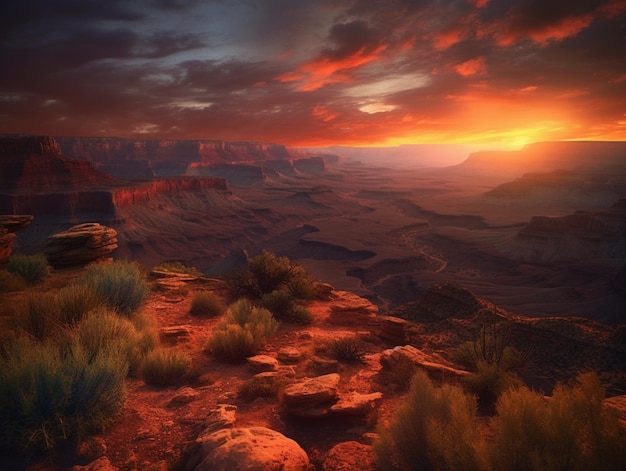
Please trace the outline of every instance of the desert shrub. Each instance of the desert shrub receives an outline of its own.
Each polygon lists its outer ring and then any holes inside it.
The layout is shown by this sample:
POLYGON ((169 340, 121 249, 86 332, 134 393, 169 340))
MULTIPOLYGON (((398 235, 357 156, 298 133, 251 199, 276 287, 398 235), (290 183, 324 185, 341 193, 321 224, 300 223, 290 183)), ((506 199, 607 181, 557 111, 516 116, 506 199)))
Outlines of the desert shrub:
POLYGON ((241 299, 230 306, 225 319, 215 327, 206 345, 205 349, 210 353, 221 359, 229 361, 238 361, 255 354, 265 343, 268 337, 274 334, 279 325, 270 312, 266 309, 254 307, 247 299, 241 299))
POLYGON ((204 317, 215 317, 220 315, 224 312, 225 307, 220 297, 215 293, 208 291, 196 291, 193 295, 189 313, 193 316, 204 317))
POLYGON ((327 354, 334 359, 348 363, 353 363, 362 362, 365 352, 359 339, 355 337, 342 337, 329 341, 326 348, 327 354))
POLYGON ((236 299, 245 297, 256 300, 267 294, 277 290, 285 290, 290 294, 292 299, 313 299, 317 293, 315 280, 301 267, 292 264, 287 257, 279 257, 264 250, 260 256, 249 259, 246 267, 232 274, 227 278, 226 282, 231 298, 236 299))
POLYGON ((18 327, 24 332, 36 340, 41 341, 52 338, 58 334, 60 330, 59 313, 59 306, 54 295, 46 293, 37 295, 31 294, 27 296, 25 305, 23 309, 18 315, 18 327))
POLYGON ((280 379, 275 376, 263 376, 259 377, 255 377, 251 378, 242 384, 238 390, 238 396, 243 399, 248 401, 252 401, 257 398, 261 397, 275 399, 278 397, 282 388, 282 383, 280 379))
POLYGON ((319 284, 317 280, 301 266, 293 265, 289 278, 284 282, 287 290, 293 299, 308 300, 314 299, 319 296, 318 284, 319 284))
POLYGON ((419 370, 413 377, 407 398, 399 407, 389 426, 379 430, 380 439, 374 443, 374 447, 379 463, 383 469, 418 470, 472 470, 481 469, 482 444, 476 432, 476 401, 460 388, 452 385, 434 386, 425 373, 419 370))
POLYGON ((0 357, 0 414, 3 418, 3 425, 0 429, 0 444, 2 448, 49 450, 62 440, 79 438, 100 429, 112 421, 123 406, 125 395, 126 362, 111 352, 101 352, 94 356, 88 353, 79 345, 75 343, 63 351, 52 343, 34 344, 22 337, 15 340, 0 357))
POLYGON ((508 341, 507 335, 497 323, 490 323, 482 327, 477 340, 465 342, 451 351, 452 360, 472 370, 472 374, 468 375, 466 379, 467 385, 470 391, 478 396, 480 407, 490 411, 502 392, 508 388, 520 385, 521 381, 514 370, 522 364, 522 357, 517 350, 507 345, 508 341))
POLYGON ((50 269, 46 257, 42 254, 35 254, 31 255, 21 254, 14 254, 10 256, 7 266, 8 271, 19 276, 27 282, 33 284, 41 280, 50 273, 50 269))
POLYGON ((59 310, 59 318, 60 322, 66 325, 74 325, 78 323, 91 311, 102 305, 101 298, 91 289, 87 285, 72 284, 64 287, 57 292, 57 302, 59 310))
POLYGON ((190 367, 190 360, 188 356, 179 350, 162 348, 157 348, 148 353, 143 359, 141 363, 141 375, 143 380, 148 384, 159 387, 164 387, 174 385, 184 378, 190 367))
POLYGON ((156 270, 174 273, 185 274, 198 277, 203 276, 203 273, 198 270, 197 268, 188 266, 178 261, 171 262, 163 262, 155 266, 153 270, 156 270))
POLYGON ((137 264, 124 260, 117 260, 111 263, 91 264, 79 279, 80 282, 95 292, 107 306, 123 314, 128 314, 138 309, 148 296, 149 288, 137 264))
POLYGON ((276 319, 305 325, 312 323, 312 315, 306 308, 300 305, 295 301, 290 293, 284 290, 276 290, 262 296, 260 303, 262 307, 270 311, 276 319))
POLYGON ((504 370, 494 365, 483 362, 479 362, 476 366, 475 371, 465 377, 465 381, 470 392, 477 396, 481 409, 491 412, 501 394, 508 389, 522 385, 521 379, 513 372, 504 370))
POLYGON ((84 319, 76 329, 76 335, 81 346, 89 355, 96 356, 100 353, 110 351, 124 358, 133 372, 139 368, 141 361, 152 345, 147 345, 145 332, 138 330, 130 319, 102 309, 98 309, 84 319))
POLYGON ((551 398, 547 399, 540 394, 525 388, 511 389, 502 394, 497 404, 497 414, 493 421, 494 439, 489 449, 492 469, 497 470, 519 469, 524 470, 616 470, 626 469, 626 430, 620 427, 617 417, 612 411, 603 407, 604 391, 595 373, 588 373, 578 377, 576 385, 571 387, 561 385, 556 388, 551 398))

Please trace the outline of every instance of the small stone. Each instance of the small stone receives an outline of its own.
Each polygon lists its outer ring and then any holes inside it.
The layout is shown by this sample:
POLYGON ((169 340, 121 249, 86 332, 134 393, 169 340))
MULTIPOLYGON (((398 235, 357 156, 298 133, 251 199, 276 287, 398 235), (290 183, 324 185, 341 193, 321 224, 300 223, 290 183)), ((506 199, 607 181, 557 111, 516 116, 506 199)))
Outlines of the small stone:
POLYGON ((220 404, 208 413, 205 422, 203 432, 197 437, 197 442, 201 443, 204 437, 224 428, 232 428, 235 422, 237 406, 228 404, 220 404))
POLYGON ((71 468, 70 467, 70 471, 117 471, 120 469, 112 465, 110 461, 107 457, 103 456, 86 465, 82 466, 78 465, 71 468))
POLYGON ((346 394, 342 394, 337 403, 330 407, 331 412, 338 415, 353 416, 362 416, 366 415, 374 409, 379 404, 382 399, 382 392, 376 392, 368 394, 363 394, 355 392, 351 392, 346 394))
POLYGON ((106 454, 107 448, 105 441, 100 437, 88 437, 79 443, 76 449, 76 459, 78 463, 87 464, 92 462, 102 457, 106 454))
POLYGON ((323 471, 343 471, 366 470, 375 469, 376 459, 374 448, 370 445, 366 445, 353 441, 339 443, 329 450, 323 465, 323 471))

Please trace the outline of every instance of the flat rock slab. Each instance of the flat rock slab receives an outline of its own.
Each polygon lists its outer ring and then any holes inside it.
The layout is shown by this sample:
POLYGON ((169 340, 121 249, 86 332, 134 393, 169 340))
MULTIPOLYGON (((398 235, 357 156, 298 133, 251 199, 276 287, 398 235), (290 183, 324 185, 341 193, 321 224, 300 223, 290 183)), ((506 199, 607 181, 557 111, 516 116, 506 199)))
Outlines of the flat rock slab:
POLYGON ((193 471, 310 471, 310 463, 306 453, 297 442, 276 431, 263 427, 242 428, 224 429, 203 437, 199 453, 200 461, 193 471))
POLYGON ((365 394, 354 392, 349 392, 351 393, 342 394, 337 402, 329 409, 333 414, 351 416, 364 416, 374 410, 381 401, 383 396, 381 392, 377 392, 365 394))
POLYGON ((246 359, 248 366, 255 372, 266 372, 277 371, 279 363, 277 359, 268 355, 255 355, 246 359))
POLYGON ((455 368, 447 363, 443 358, 426 353, 410 345, 397 346, 392 349, 385 350, 381 353, 380 360, 383 369, 392 371, 402 362, 408 362, 426 371, 432 378, 439 379, 445 378, 452 379, 462 378, 469 374, 469 372, 455 368))
POLYGON ((335 373, 324 375, 308 379, 302 382, 290 385, 285 388, 283 399, 286 405, 310 405, 321 404, 337 398, 337 389, 339 384, 340 378, 339 374, 335 373))

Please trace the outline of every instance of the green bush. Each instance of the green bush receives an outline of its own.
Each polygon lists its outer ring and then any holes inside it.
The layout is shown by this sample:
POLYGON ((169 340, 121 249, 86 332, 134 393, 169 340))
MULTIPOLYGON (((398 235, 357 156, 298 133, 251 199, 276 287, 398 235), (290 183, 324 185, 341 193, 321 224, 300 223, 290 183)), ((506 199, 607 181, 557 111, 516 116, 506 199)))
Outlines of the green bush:
POLYGON ((380 428, 379 433, 380 439, 373 444, 380 466, 386 470, 472 470, 481 469, 481 441, 477 439, 476 422, 476 401, 460 388, 452 385, 434 386, 424 371, 417 371, 413 377, 407 398, 399 407, 394 418, 387 428, 380 428))
POLYGON ((31 294, 27 296, 25 305, 23 311, 19 313, 18 322, 18 327, 24 332, 39 342, 55 337, 61 330, 59 319, 59 306, 54 295, 46 293, 37 295, 31 294))
POLYGON ((238 391, 238 396, 247 401, 252 401, 260 397, 274 399, 278 398, 283 385, 280 379, 275 376, 263 376, 259 377, 255 377, 251 378, 241 385, 238 391))
POLYGON ((3 419, 0 435, 0 447, 8 449, 19 449, 50 450, 60 441, 79 438, 99 430, 113 420, 123 407, 125 392, 126 361, 111 352, 101 352, 93 357, 75 343, 63 351, 51 343, 33 344, 21 337, 8 346, 0 359, 0 415, 3 419))
POLYGON ((284 290, 276 290, 262 296, 260 304, 264 308, 270 311, 276 319, 289 322, 306 325, 312 323, 312 315, 307 309, 295 302, 291 294, 284 290))
POLYGON ((154 267, 154 270, 169 272, 174 273, 185 274, 193 276, 205 276, 198 269, 194 267, 190 267, 178 261, 172 262, 164 262, 159 264, 154 267))
POLYGON ((141 363, 141 376, 145 383, 159 387, 164 387, 178 384, 183 377, 184 378, 190 367, 190 360, 188 356, 179 350, 161 348, 157 348, 148 353, 143 359, 141 363))
POLYGON ((576 385, 572 387, 558 386, 550 399, 524 388, 511 389, 502 394, 497 404, 497 415, 493 420, 494 438, 489 455, 493 470, 521 469, 526 470, 626 470, 626 430, 620 426, 616 415, 610 410, 603 407, 604 391, 596 375, 589 373, 578 377, 576 385))
POLYGON ((327 347, 328 355, 337 360, 348 363, 353 363, 362 362, 365 354, 361 343, 357 337, 343 337, 329 341, 327 347))
POLYGON ((87 286, 76 284, 72 284, 64 287, 57 292, 57 300, 59 311, 59 318, 61 322, 66 325, 75 325, 85 318, 87 314, 102 305, 102 300, 94 291, 87 286))
POLYGON ((220 315, 224 312, 225 307, 220 297, 214 293, 209 291, 196 291, 193 295, 189 313, 193 316, 204 317, 215 317, 220 315))
POLYGON ((292 264, 287 257, 279 257, 264 250, 260 256, 249 259, 246 268, 230 275, 227 280, 227 285, 231 299, 238 299, 244 297, 257 300, 270 293, 277 290, 284 290, 288 292, 292 299, 313 299, 317 293, 317 283, 303 268, 292 264))
POLYGON ((19 276, 29 283, 33 284, 41 280, 50 273, 50 269, 46 257, 42 254, 27 255, 23 254, 14 254, 10 256, 7 266, 8 271, 19 276))
POLYGON ((465 379, 467 386, 470 392, 476 395, 480 406, 485 411, 492 412, 496 402, 502 393, 508 389, 520 386, 523 384, 522 380, 513 372, 503 370, 495 365, 480 361, 476 366, 476 370, 467 376, 465 379))
POLYGON ((239 361, 256 353, 265 343, 268 337, 274 334, 278 327, 278 323, 267 309, 253 307, 249 300, 243 299, 231 304, 225 319, 214 328, 205 348, 208 352, 221 359, 228 361, 239 361))
POLYGON ((149 295, 149 288, 137 264, 124 260, 117 260, 111 263, 91 264, 86 271, 78 280, 93 291, 109 308, 114 309, 119 313, 128 314, 137 310, 149 295))

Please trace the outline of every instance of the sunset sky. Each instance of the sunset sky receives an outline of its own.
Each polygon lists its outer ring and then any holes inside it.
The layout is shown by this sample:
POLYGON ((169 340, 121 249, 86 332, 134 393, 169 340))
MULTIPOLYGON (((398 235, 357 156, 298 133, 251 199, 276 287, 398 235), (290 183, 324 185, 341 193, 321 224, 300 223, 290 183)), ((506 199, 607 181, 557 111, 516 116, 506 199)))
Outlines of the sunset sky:
POLYGON ((290 145, 393 145, 409 143, 450 143, 520 145, 534 141, 574 139, 626 140, 626 0, 173 0, 3 0, 0 12, 0 133, 157 138, 191 138, 278 142, 290 145))

